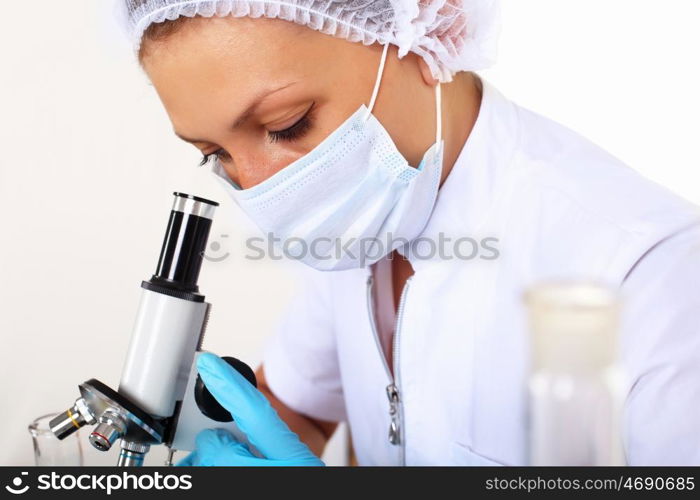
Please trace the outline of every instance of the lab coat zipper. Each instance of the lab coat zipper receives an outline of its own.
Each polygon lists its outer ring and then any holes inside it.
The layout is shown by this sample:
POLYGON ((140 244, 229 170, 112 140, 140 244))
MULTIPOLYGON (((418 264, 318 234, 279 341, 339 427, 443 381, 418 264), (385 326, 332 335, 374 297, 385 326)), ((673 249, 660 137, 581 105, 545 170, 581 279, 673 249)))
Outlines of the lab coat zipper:
POLYGON ((388 436, 390 444, 400 446, 400 457, 401 465, 405 465, 405 444, 403 422, 403 408, 400 391, 399 357, 400 346, 399 339, 405 301, 411 278, 410 276, 406 281, 400 298, 392 343, 393 375, 386 360, 376 326, 372 294, 373 284, 373 277, 369 276, 367 283, 367 302, 373 335, 388 378, 390 382, 386 388, 386 392, 389 403, 389 412, 391 420, 388 436))

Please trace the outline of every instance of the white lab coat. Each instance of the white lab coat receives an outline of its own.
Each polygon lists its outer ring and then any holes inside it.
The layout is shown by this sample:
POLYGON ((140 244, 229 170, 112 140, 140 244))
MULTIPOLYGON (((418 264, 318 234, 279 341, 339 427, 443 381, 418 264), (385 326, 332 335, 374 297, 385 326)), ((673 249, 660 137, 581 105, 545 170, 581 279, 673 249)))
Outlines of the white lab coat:
POLYGON ((528 285, 551 278, 584 278, 621 288, 625 301, 620 360, 630 382, 625 406, 624 439, 629 464, 700 464, 700 211, 694 206, 644 178, 601 149, 565 127, 511 102, 483 78, 484 93, 477 121, 453 169, 440 190, 435 209, 422 236, 437 240, 440 232, 450 237, 498 238, 496 259, 412 259, 415 272, 403 294, 399 326, 392 347, 403 439, 402 445, 392 445, 387 438, 391 421, 386 387, 392 382, 383 354, 374 287, 368 288, 369 269, 330 272, 304 271, 304 285, 265 351, 263 362, 269 387, 278 398, 294 410, 321 420, 348 421, 359 464, 416 464, 526 464, 526 387, 529 365, 529 341, 522 292, 528 285))

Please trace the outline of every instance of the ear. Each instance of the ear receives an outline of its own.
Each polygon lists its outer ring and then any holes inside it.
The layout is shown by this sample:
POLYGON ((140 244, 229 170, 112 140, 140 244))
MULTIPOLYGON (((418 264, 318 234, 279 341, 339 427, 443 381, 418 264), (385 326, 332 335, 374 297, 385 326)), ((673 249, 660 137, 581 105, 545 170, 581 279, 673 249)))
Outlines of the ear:
POLYGON ((421 57, 418 62, 420 71, 423 79, 426 84, 432 87, 436 86, 439 82, 439 80, 433 76, 431 71, 425 60, 421 57))

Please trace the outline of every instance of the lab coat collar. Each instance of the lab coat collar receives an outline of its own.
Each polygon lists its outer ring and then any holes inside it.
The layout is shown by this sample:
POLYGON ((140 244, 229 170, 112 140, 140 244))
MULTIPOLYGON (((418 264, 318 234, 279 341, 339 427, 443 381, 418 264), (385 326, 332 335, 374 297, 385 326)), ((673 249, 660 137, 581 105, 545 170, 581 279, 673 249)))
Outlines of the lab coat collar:
POLYGON ((475 123, 452 169, 440 188, 432 214, 424 230, 412 242, 413 252, 400 251, 409 258, 414 270, 429 265, 433 265, 444 260, 437 251, 431 258, 424 258, 432 253, 428 246, 439 243, 441 234, 450 238, 473 238, 477 240, 494 235, 484 233, 495 230, 492 224, 492 210, 505 191, 504 186, 519 135, 519 125, 516 107, 485 79, 479 76, 483 88, 481 104, 475 123))

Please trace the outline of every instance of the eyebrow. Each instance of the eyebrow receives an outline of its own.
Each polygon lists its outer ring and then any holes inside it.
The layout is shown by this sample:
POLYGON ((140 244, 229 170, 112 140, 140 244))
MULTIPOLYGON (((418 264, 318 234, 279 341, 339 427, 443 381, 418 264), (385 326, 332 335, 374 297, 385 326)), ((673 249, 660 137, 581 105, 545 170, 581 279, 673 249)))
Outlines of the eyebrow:
MULTIPOLYGON (((295 81, 274 89, 264 91, 257 95, 252 102, 233 122, 231 129, 235 129, 244 123, 251 116, 262 101, 271 95, 292 86, 298 82, 295 81)), ((175 135, 184 141, 190 143, 196 143, 211 142, 204 139, 195 139, 184 136, 175 130, 174 131, 175 135)))

